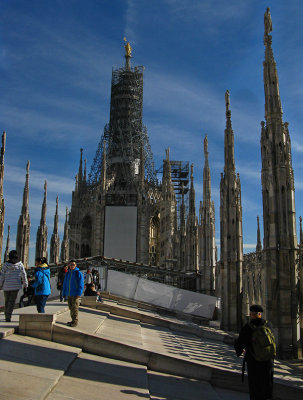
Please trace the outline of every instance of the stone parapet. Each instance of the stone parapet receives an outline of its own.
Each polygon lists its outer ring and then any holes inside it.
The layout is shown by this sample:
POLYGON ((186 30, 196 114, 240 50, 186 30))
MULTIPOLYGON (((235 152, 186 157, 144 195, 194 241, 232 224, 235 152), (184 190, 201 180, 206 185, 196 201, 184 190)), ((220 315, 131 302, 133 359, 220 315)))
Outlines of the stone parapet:
POLYGON ((19 334, 27 336, 30 336, 47 340, 52 340, 52 333, 53 325, 55 322, 58 314, 24 314, 19 316, 19 334))

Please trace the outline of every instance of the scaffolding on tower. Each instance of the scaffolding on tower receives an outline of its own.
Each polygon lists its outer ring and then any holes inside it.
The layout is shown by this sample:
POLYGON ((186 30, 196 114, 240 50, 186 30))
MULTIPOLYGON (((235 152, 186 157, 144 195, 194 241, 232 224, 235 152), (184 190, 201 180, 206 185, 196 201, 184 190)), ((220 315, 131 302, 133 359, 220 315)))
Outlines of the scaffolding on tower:
POLYGON ((120 173, 125 176, 122 178, 129 183, 133 181, 135 175, 134 170, 140 161, 143 149, 145 180, 151 185, 157 185, 157 177, 154 169, 153 156, 148 138, 147 129, 142 123, 143 97, 143 67, 139 66, 131 68, 128 61, 124 68, 116 69, 112 71, 110 122, 105 127, 98 146, 95 157, 92 164, 88 179, 89 184, 93 186, 98 183, 101 175, 103 147, 105 146, 107 169, 109 171, 118 165, 120 173))
MULTIPOLYGON (((184 200, 186 215, 188 211, 189 198, 188 194, 189 194, 189 161, 176 161, 170 160, 171 170, 171 177, 174 190, 176 196, 177 208, 178 223, 180 227, 180 209, 182 201, 182 191, 184 196, 184 200)), ((163 166, 156 170, 158 174, 163 174, 163 166)))

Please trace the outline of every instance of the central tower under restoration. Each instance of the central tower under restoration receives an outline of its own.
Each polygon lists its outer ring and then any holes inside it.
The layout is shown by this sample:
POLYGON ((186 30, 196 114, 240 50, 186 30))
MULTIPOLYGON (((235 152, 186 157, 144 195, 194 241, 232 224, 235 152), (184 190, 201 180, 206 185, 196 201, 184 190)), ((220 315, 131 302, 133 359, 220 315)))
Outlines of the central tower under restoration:
POLYGON ((147 130, 142 121, 143 103, 143 74, 144 68, 141 66, 131 67, 131 50, 130 43, 125 44, 125 66, 112 71, 110 114, 109 122, 105 127, 87 180, 86 175, 86 165, 83 172, 82 149, 81 151, 79 171, 76 180, 76 185, 72 199, 72 204, 69 221, 70 227, 70 257, 84 257, 94 255, 100 255, 132 261, 148 263, 149 229, 149 216, 151 209, 148 205, 147 199, 149 190, 156 190, 156 175, 153 168, 152 155, 147 134, 147 130))

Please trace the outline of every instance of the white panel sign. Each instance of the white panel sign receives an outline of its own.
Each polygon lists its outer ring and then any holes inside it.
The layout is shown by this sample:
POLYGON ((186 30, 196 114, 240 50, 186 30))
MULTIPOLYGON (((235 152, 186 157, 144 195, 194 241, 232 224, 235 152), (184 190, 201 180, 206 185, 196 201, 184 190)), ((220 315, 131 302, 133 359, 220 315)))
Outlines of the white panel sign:
POLYGON ((171 309, 174 303, 174 297, 178 291, 178 289, 174 287, 140 278, 138 282, 137 288, 134 300, 146 302, 155 305, 171 309))
POLYGON ((205 317, 211 319, 213 315, 216 305, 217 299, 216 297, 193 292, 186 290, 178 289, 178 293, 175 298, 175 303, 173 308, 175 311, 179 311, 190 314, 205 317))
POLYGON ((142 278, 112 270, 109 270, 108 275, 108 291, 116 295, 148 303, 156 306, 160 306, 171 310, 178 311, 188 314, 195 315, 207 318, 212 319, 218 298, 216 297, 181 289, 142 278))
POLYGON ((137 207, 106 206, 105 211, 105 229, 104 252, 105 257, 120 259, 133 262, 136 262, 136 246, 137 224, 137 207))
POLYGON ((107 290, 111 293, 120 296, 132 299, 134 298, 137 285, 139 279, 137 276, 123 273, 113 270, 109 270, 108 273, 107 290))

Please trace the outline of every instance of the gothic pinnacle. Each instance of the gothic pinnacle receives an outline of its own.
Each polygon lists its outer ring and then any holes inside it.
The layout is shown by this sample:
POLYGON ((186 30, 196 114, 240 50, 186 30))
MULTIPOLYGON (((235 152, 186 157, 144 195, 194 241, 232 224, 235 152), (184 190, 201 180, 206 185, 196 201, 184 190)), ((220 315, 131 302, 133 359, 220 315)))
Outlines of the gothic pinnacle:
POLYGON ((21 214, 19 218, 18 223, 16 242, 16 249, 19 256, 25 267, 27 268, 28 264, 29 249, 30 229, 30 218, 28 210, 29 208, 29 173, 30 163, 28 160, 26 170, 26 180, 23 195, 23 201, 21 210, 21 214))
POLYGON ((47 205, 46 207, 47 195, 47 181, 45 181, 44 186, 44 197, 42 206, 40 224, 37 230, 36 241, 36 253, 35 258, 41 257, 47 257, 47 244, 48 232, 46 222, 46 211, 47 205))
POLYGON ((207 135, 206 133, 204 140, 204 152, 205 164, 208 164, 208 140, 207 135))
POLYGON ((190 179, 191 183, 190 185, 189 202, 189 214, 194 217, 195 215, 195 194, 194 183, 193 172, 194 164, 191 164, 191 174, 190 179))
POLYGON ((264 15, 264 35, 265 55, 265 59, 263 63, 264 75, 265 108, 265 118, 267 123, 268 120, 277 119, 282 121, 282 114, 283 114, 280 97, 279 88, 279 83, 277 70, 272 48, 271 46, 272 42, 272 36, 269 34, 272 30, 272 22, 270 13, 268 7, 264 15))
POLYGON ((106 142, 104 139, 103 146, 102 163, 102 171, 101 178, 102 190, 105 191, 106 187, 106 172, 107 174, 106 167, 106 142))
POLYGON ((225 164, 224 171, 225 173, 233 171, 235 171, 234 148, 234 136, 232 128, 231 118, 230 101, 230 94, 228 90, 225 92, 226 114, 226 122, 225 137, 224 142, 225 164))
POLYGON ((225 95, 226 111, 227 114, 230 110, 230 94, 229 90, 226 90, 225 95))
POLYGON ((83 148, 80 148, 80 161, 79 165, 78 178, 78 185, 81 186, 82 182, 82 173, 83 169, 82 164, 83 152, 83 148))
POLYGON ((6 248, 4 256, 4 261, 8 261, 9 256, 10 240, 10 225, 8 225, 8 232, 7 237, 6 248))
POLYGON ((262 250, 261 237, 260 233, 259 216, 257 216, 257 240, 256 251, 259 252, 262 250))
POLYGON ((272 30, 272 23, 270 11, 270 8, 267 8, 265 13, 264 16, 264 35, 266 36, 270 35, 269 34, 272 30))
POLYGON ((64 234, 63 239, 61 245, 61 261, 65 262, 68 261, 69 257, 69 248, 68 221, 68 216, 69 214, 67 206, 66 209, 66 215, 64 227, 64 234))
POLYGON ((1 154, 0 165, 3 165, 4 163, 4 157, 6 142, 6 133, 4 130, 2 136, 2 141, 1 154))
POLYGON ((59 253, 60 241, 58 233, 58 196, 57 194, 56 201, 56 210, 54 218, 54 222, 53 233, 51 238, 50 251, 50 262, 53 263, 58 264, 59 260, 59 253))
POLYGON ((86 173, 87 165, 87 161, 85 158, 84 163, 84 177, 83 177, 85 184, 86 182, 86 173))
POLYGON ((205 207, 207 205, 205 204, 210 204, 211 198, 211 182, 210 171, 208 161, 208 142, 207 135, 205 135, 204 142, 204 159, 203 180, 203 202, 205 207))
POLYGON ((193 172, 194 164, 191 164, 191 173, 190 177, 191 181, 191 186, 193 186, 193 172))
POLYGON ((30 162, 28 159, 26 169, 26 178, 24 190, 23 197, 22 214, 24 214, 24 215, 28 213, 29 194, 29 176, 30 162))
POLYGON ((41 224, 44 223, 45 225, 46 221, 46 207, 47 191, 47 182, 45 179, 44 188, 44 197, 42 209, 41 218, 41 224))
POLYGON ((56 201, 56 209, 54 221, 54 233, 57 234, 58 232, 58 196, 57 194, 56 201))

